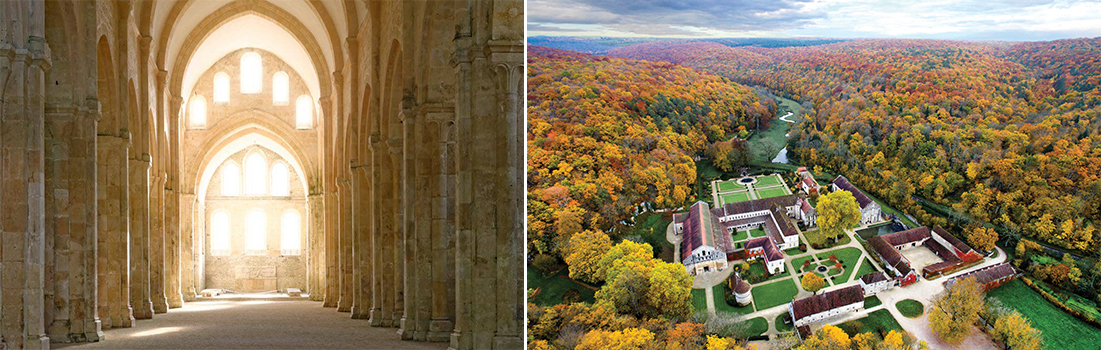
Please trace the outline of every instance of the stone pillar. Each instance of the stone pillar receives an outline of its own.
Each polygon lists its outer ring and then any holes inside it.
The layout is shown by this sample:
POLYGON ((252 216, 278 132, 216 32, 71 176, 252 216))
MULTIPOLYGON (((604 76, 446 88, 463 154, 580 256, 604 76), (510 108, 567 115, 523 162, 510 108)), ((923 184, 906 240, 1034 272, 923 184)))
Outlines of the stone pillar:
POLYGON ((389 315, 383 313, 385 295, 382 288, 385 277, 382 257, 384 250, 382 246, 386 243, 385 236, 390 225, 387 214, 391 205, 381 205, 389 195, 388 171, 382 171, 389 157, 384 155, 387 151, 385 146, 381 143, 379 134, 373 134, 369 139, 368 161, 371 166, 369 170, 369 181, 373 184, 370 201, 379 205, 374 205, 370 214, 374 218, 369 238, 369 246, 370 252, 369 257, 371 268, 370 273, 372 277, 370 282, 371 304, 369 315, 369 324, 374 327, 384 326, 382 320, 389 315))
MULTIPOLYGON (((45 121, 45 174, 46 244, 45 291, 48 328, 47 332, 52 342, 73 342, 73 334, 72 330, 73 324, 71 304, 74 297, 81 298, 81 294, 72 295, 70 291, 80 292, 81 288, 70 285, 72 276, 80 273, 71 263, 77 253, 73 248, 79 247, 83 232, 73 226, 71 216, 78 216, 83 213, 73 213, 77 208, 70 207, 70 180, 75 174, 69 172, 80 167, 70 167, 74 127, 74 123, 77 112, 73 105, 67 106, 52 106, 47 109, 45 121)), ((76 325, 80 325, 79 318, 76 325)))
MULTIPOLYGON (((473 243, 471 205, 473 201, 472 190, 471 151, 469 145, 471 130, 471 105, 472 83, 471 68, 474 55, 470 27, 459 27, 456 39, 456 51, 451 60, 457 71, 456 85, 457 89, 455 104, 456 139, 468 141, 456 148, 456 164, 455 273, 456 278, 455 289, 456 298, 455 305, 455 323, 449 345, 449 350, 472 349, 471 329, 473 328, 471 316, 473 281, 473 243)), ((465 18, 470 16, 469 9, 460 8, 457 18, 465 18)))
MULTIPOLYGON (((339 292, 339 300, 337 308, 337 312, 350 312, 353 304, 352 283, 352 256, 351 221, 349 217, 351 213, 350 180, 346 177, 340 177, 337 181, 337 212, 336 231, 339 237, 337 244, 339 257, 339 279, 340 283, 339 292)), ((338 167, 338 169, 344 169, 344 167, 338 167)))
POLYGON ((353 246, 354 268, 353 273, 354 303, 352 311, 352 319, 368 319, 371 304, 370 281, 372 279, 369 261, 369 232, 373 218, 370 209, 371 205, 368 180, 369 166, 364 164, 362 160, 352 161, 352 219, 354 223, 353 240, 353 246))
POLYGON ((179 197, 173 188, 164 188, 165 195, 164 199, 165 205, 163 218, 165 237, 165 287, 168 305, 169 308, 179 308, 183 306, 183 298, 181 284, 182 279, 180 262, 181 252, 180 248, 181 246, 179 230, 179 197))
POLYGON ((125 138, 113 135, 97 135, 96 164, 98 170, 96 178, 98 251, 98 293, 100 297, 99 312, 104 328, 125 328, 132 327, 134 322, 133 310, 130 303, 130 286, 128 218, 129 206, 128 179, 128 163, 129 141, 125 138))
POLYGON ((337 216, 337 209, 335 191, 330 189, 326 188, 324 203, 324 240, 325 264, 323 277, 325 284, 325 293, 323 307, 337 307, 339 300, 339 276, 338 272, 339 256, 337 249, 338 237, 334 224, 337 216))
POLYGON ((147 224, 149 235, 149 280, 152 308, 155 313, 166 313, 168 309, 167 299, 165 291, 166 276, 167 272, 165 268, 165 234, 163 222, 164 218, 163 214, 165 209, 164 192, 165 179, 163 173, 159 174, 151 174, 149 181, 150 184, 146 212, 148 216, 147 224))
POLYGON ((98 341, 103 339, 102 324, 98 309, 100 296, 98 292, 98 254, 100 250, 98 246, 97 199, 97 123, 100 117, 100 103, 93 99, 87 99, 82 114, 75 125, 70 161, 77 169, 70 181, 70 196, 73 211, 79 214, 70 216, 72 226, 71 233, 77 248, 75 257, 77 266, 70 287, 79 290, 83 298, 74 298, 71 308, 75 311, 72 322, 82 322, 82 327, 73 329, 83 333, 83 341, 98 341))
POLYGON ((308 280, 307 291, 310 300, 317 301, 323 301, 325 297, 324 271, 325 267, 324 234, 324 215, 323 211, 324 205, 323 197, 321 193, 310 193, 307 200, 307 217, 306 215, 308 240, 307 249, 307 262, 308 280))
POLYGON ((431 245, 431 287, 433 294, 428 337, 428 341, 439 342, 448 341, 454 328, 455 283, 454 272, 454 261, 455 262, 452 219, 454 208, 454 156, 452 139, 454 113, 429 113, 428 118, 437 130, 437 140, 436 151, 432 154, 436 163, 436 172, 434 181, 431 185, 433 197, 431 207, 432 230, 431 245))
POLYGON ((402 150, 402 140, 398 138, 390 138, 391 162, 395 166, 391 169, 393 182, 392 198, 391 203, 395 203, 391 220, 394 226, 391 231, 390 242, 387 249, 389 254, 388 261, 393 265, 388 269, 393 281, 388 288, 389 292, 394 296, 391 305, 393 312, 391 316, 391 325, 397 328, 404 313, 404 260, 401 255, 402 251, 400 242, 404 234, 404 198, 403 194, 404 184, 404 169, 402 150))
POLYGON ((402 214, 400 218, 399 255, 398 260, 402 262, 402 269, 398 272, 402 277, 403 302, 398 305, 402 308, 402 316, 400 322, 399 337, 404 340, 412 340, 417 330, 417 315, 415 310, 419 292, 416 288, 418 268, 417 229, 413 219, 417 214, 414 201, 419 196, 414 187, 416 183, 415 157, 417 137, 415 113, 402 113, 403 118, 401 119, 402 133, 401 183, 399 189, 401 196, 400 202, 402 214))
POLYGON ((415 144, 413 168, 406 171, 415 173, 413 190, 414 196, 412 209, 417 214, 413 217, 407 216, 409 222, 414 225, 416 258, 412 268, 407 265, 407 271, 413 270, 416 283, 410 283, 416 292, 414 296, 407 296, 407 300, 413 299, 416 327, 413 338, 420 341, 427 341, 431 318, 432 302, 434 292, 432 288, 432 229, 433 221, 432 204, 434 197, 437 167, 435 156, 438 152, 436 138, 437 123, 426 121, 426 109, 418 107, 415 129, 416 140, 415 144))
POLYGON ((180 257, 179 262, 180 268, 182 297, 183 301, 193 301, 198 292, 197 286, 195 266, 197 254, 195 249, 199 249, 196 244, 195 233, 201 231, 197 229, 196 210, 196 201, 194 193, 181 193, 179 196, 179 213, 180 221, 179 225, 180 231, 180 257))
POLYGON ((148 319, 153 317, 153 308, 150 284, 150 237, 147 225, 148 221, 148 176, 150 165, 149 155, 144 153, 129 160, 130 178, 130 210, 127 216, 130 223, 130 263, 131 277, 130 286, 131 292, 130 297, 135 319, 148 319))
MULTIPOLYGON (((44 306, 45 240, 45 214, 43 150, 44 146, 44 74, 49 65, 49 49, 41 36, 29 36, 25 49, 15 49, 6 44, 0 44, 0 133, 0 163, 0 185, 4 189, 0 199, 0 239, 4 248, 0 260, 0 311, 0 347, 31 349, 49 349, 49 339, 45 334, 44 306)), ((33 4, 28 14, 40 13, 42 4, 33 4)))

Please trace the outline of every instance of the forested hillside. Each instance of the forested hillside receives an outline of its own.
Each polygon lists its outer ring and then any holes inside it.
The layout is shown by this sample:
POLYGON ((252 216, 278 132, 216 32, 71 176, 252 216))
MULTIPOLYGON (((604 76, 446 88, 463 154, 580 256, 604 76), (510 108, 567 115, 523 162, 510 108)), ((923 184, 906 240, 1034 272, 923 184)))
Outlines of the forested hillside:
POLYGON ((847 175, 852 181, 930 224, 947 224, 948 218, 928 214, 918 200, 924 199, 956 210, 948 216, 970 223, 992 223, 1011 240, 1023 236, 1095 256, 1101 248, 1101 237, 1094 222, 1101 216, 1101 147, 1099 78, 1101 74, 1101 38, 1018 44, 929 40, 859 40, 818 46, 779 48, 733 48, 709 42, 658 42, 613 49, 608 55, 678 62, 727 77, 745 85, 759 85, 803 103, 808 116, 791 131, 788 156, 802 163, 847 175))
POLYGON ((703 155, 714 143, 728 140, 771 120, 775 106, 772 100, 761 101, 754 90, 717 76, 679 65, 590 55, 533 46, 528 50, 528 240, 531 253, 560 256, 562 246, 573 235, 584 230, 608 230, 618 221, 626 219, 637 205, 646 202, 657 208, 679 207, 695 200, 690 187, 696 180, 695 156, 703 155))

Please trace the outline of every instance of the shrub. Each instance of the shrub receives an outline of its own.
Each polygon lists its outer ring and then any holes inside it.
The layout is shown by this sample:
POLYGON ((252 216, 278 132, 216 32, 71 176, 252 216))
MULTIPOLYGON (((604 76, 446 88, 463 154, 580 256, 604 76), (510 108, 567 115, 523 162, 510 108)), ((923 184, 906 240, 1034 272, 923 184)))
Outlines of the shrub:
POLYGON ((563 293, 562 301, 566 304, 571 304, 580 301, 580 292, 576 289, 572 288, 563 293))
POLYGON ((556 258, 550 255, 544 254, 539 254, 535 256, 532 265, 541 271, 545 273, 550 271, 557 266, 558 262, 556 258))
POLYGON ((799 247, 798 247, 801 252, 805 252, 807 251, 807 247, 805 243, 803 243, 799 244, 799 247))
POLYGON ((819 249, 819 244, 815 242, 810 244, 813 249, 819 249))

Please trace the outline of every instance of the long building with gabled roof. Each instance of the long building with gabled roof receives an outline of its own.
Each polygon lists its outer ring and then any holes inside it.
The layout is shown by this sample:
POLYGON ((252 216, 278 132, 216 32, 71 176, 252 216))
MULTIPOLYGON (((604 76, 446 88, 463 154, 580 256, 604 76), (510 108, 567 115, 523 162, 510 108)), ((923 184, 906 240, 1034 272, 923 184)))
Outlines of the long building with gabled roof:
POLYGON ((721 271, 727 268, 728 254, 734 253, 734 245, 731 237, 722 227, 718 220, 713 216, 708 204, 701 201, 693 205, 678 227, 678 232, 681 236, 681 255, 682 263, 690 275, 697 275, 704 272, 721 271))
POLYGON ((852 194, 860 208, 861 216, 860 224, 868 224, 881 221, 881 208, 879 204, 873 200, 862 191, 851 183, 845 176, 839 174, 833 181, 831 188, 834 191, 847 191, 852 194))

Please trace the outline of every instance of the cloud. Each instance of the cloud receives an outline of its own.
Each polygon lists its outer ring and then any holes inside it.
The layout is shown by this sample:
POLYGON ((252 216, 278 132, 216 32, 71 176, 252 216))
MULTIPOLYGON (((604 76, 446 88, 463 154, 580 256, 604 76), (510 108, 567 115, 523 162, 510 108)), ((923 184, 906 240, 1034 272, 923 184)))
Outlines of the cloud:
POLYGON ((664 0, 530 0, 528 7, 529 21, 538 25, 529 27, 529 33, 536 35, 561 35, 566 32, 592 36, 736 37, 758 36, 873 37, 1020 40, 1047 40, 1060 38, 1101 36, 1101 0, 818 0, 781 0, 771 1, 749 0, 694 0, 686 1, 664 0))

